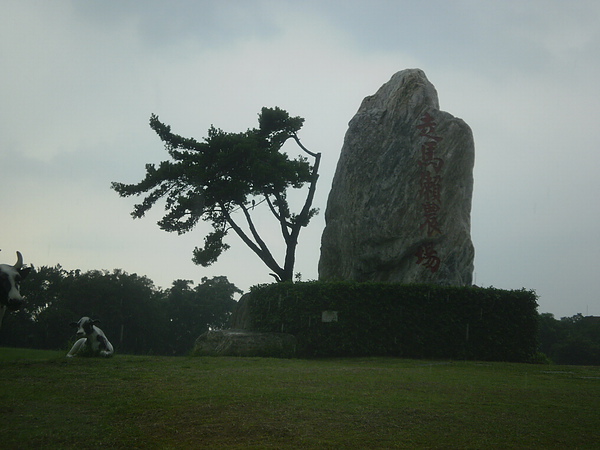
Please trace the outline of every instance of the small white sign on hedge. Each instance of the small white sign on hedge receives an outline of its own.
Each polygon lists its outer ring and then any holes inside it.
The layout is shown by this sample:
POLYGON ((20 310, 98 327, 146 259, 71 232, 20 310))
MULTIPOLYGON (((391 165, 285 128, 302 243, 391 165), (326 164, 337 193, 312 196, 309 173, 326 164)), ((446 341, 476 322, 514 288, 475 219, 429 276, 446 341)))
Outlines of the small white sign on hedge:
POLYGON ((322 315, 321 318, 322 322, 338 322, 338 311, 322 311, 322 315))

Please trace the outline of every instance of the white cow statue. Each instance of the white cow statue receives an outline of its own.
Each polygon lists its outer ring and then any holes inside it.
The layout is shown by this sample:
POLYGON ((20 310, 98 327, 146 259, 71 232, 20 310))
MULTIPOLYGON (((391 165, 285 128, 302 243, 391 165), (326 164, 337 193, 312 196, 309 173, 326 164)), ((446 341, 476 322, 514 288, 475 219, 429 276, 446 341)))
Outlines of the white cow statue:
POLYGON ((16 311, 23 305, 24 301, 20 293, 20 282, 31 272, 31 267, 23 267, 23 258, 20 252, 17 251, 17 263, 14 265, 0 264, 0 327, 6 310, 16 311))
POLYGON ((77 336, 80 337, 75 343, 67 355, 67 357, 74 357, 79 355, 100 356, 109 357, 113 355, 114 351, 113 346, 106 337, 104 333, 96 324, 101 323, 97 320, 93 320, 88 317, 83 317, 77 322, 72 322, 70 325, 77 328, 77 336))

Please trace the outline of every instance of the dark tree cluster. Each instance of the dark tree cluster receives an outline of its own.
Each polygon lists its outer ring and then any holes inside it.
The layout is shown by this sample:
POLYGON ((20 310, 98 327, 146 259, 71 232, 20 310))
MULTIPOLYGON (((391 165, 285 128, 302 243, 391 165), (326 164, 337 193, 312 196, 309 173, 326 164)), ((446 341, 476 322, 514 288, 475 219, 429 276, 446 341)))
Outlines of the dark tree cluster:
POLYGON ((580 314, 570 317, 564 317, 559 320, 555 319, 553 315, 548 313, 542 313, 540 317, 539 335, 540 349, 551 361, 557 364, 588 365, 600 365, 600 317, 592 316, 584 316, 580 314))
POLYGON ((193 282, 188 280, 175 280, 169 289, 157 289, 149 278, 127 273, 121 270, 83 272, 79 270, 68 271, 57 265, 32 270, 22 291, 27 301, 26 307, 17 312, 6 315, 0 334, 0 346, 6 346, 68 350, 75 337, 69 323, 85 316, 101 320, 100 326, 115 348, 116 352, 135 354, 184 355, 192 349, 195 339, 210 328, 224 328, 236 302, 233 297, 239 290, 223 276, 202 279, 200 284, 193 286, 193 282))

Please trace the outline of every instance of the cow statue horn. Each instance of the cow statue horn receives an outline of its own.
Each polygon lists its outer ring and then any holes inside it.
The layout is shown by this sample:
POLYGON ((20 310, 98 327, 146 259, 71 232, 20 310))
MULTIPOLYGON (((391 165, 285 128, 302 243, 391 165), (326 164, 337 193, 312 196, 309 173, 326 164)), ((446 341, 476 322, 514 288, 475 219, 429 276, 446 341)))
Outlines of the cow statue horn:
POLYGON ((18 250, 17 253, 17 262, 14 266, 15 269, 18 270, 23 266, 23 259, 22 255, 18 250))

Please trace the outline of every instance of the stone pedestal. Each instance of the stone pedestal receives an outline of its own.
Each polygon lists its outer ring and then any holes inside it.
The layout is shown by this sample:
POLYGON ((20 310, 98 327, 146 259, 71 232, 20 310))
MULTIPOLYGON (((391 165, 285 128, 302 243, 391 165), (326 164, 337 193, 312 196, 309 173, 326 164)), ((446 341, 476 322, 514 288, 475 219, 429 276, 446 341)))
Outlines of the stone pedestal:
POLYGON ((281 333, 263 333, 231 329, 233 330, 211 330, 201 335, 196 341, 193 353, 196 356, 232 356, 255 357, 280 357, 287 358, 295 356, 296 350, 296 339, 293 335, 281 333))

